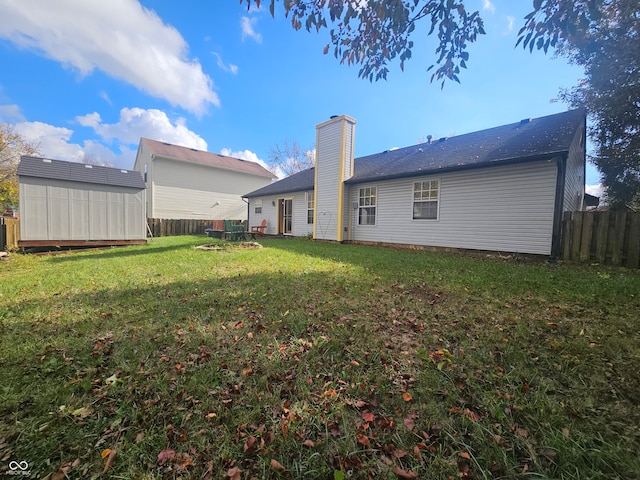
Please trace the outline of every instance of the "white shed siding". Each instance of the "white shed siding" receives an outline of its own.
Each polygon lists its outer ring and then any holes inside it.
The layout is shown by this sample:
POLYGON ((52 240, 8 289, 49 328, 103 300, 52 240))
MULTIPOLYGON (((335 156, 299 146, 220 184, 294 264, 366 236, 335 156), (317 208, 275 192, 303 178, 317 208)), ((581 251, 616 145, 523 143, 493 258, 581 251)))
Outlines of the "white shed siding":
POLYGON ((149 215, 154 218, 205 219, 213 218, 224 219, 247 220, 247 205, 241 198, 242 193, 264 187, 271 180, 265 177, 252 175, 206 166, 156 157, 154 161, 153 178, 153 210, 149 215), (214 207, 215 202, 220 203, 214 207))
POLYGON ((338 203, 340 184, 339 177, 342 148, 342 122, 333 122, 319 127, 316 151, 317 155, 316 174, 316 207, 315 218, 316 224, 315 235, 317 239, 338 240, 337 232, 338 210, 342 207, 338 203))
POLYGON ((365 186, 377 186, 377 211, 376 226, 357 226, 357 214, 352 215, 352 238, 357 241, 369 241, 538 254, 550 255, 553 226, 556 168, 555 162, 546 162, 533 163, 447 173, 440 175, 393 180, 370 184, 352 185, 352 198, 357 198, 359 188, 365 186), (412 220, 413 183, 428 180, 440 179, 439 216, 437 220, 412 220))
POLYGON ((145 190, 138 190, 124 187, 58 180, 35 177, 22 177, 20 184, 20 194, 22 215, 21 222, 21 238, 26 241, 47 240, 57 241, 70 240, 137 240, 146 238, 145 207, 145 190))

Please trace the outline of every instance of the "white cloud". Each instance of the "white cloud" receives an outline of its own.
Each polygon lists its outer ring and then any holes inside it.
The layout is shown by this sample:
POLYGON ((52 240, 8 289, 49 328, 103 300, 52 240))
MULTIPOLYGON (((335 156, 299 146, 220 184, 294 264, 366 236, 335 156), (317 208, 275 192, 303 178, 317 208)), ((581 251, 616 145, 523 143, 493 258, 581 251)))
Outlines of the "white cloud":
POLYGON ((515 17, 511 16, 508 16, 506 17, 507 21, 507 32, 509 32, 513 31, 515 21, 515 17))
POLYGON ((25 120, 25 118, 21 111, 20 107, 14 103, 9 105, 0 105, 0 121, 11 123, 25 120))
POLYGON ((599 183, 600 184, 589 185, 585 185, 585 192, 591 195, 596 196, 602 199, 604 195, 605 190, 603 185, 599 183))
POLYGON ((246 38, 250 38, 254 40, 258 43, 262 43, 262 35, 254 30, 254 26, 257 21, 257 18, 251 18, 244 15, 241 19, 242 40, 244 41, 246 38))
POLYGON ((491 13, 495 13, 496 8, 490 0, 483 0, 483 9, 490 12, 491 13))
POLYGON ((27 140, 36 144, 41 154, 45 157, 76 162, 83 162, 85 154, 81 145, 74 143, 69 143, 74 131, 67 128, 55 126, 41 122, 22 122, 14 125, 15 131, 21 135, 27 140))
POLYGON ((220 152, 221 155, 232 157, 254 162, 259 164, 270 171, 270 167, 263 160, 259 158, 257 154, 249 150, 236 151, 232 151, 232 149, 226 148, 222 148, 220 152))
POLYGON ((209 105, 219 105, 219 98, 213 90, 212 80, 203 71, 200 63, 188 57, 188 44, 174 27, 165 24, 155 12, 145 8, 137 0, 112 0, 106 1, 66 0, 47 1, 35 0, 4 0, 0 20, 0 36, 8 39, 20 47, 41 53, 86 75, 98 69, 113 77, 126 82, 154 97, 165 99, 172 105, 181 107, 197 114, 203 114, 209 105))
POLYGON ((203 138, 187 128, 185 119, 179 118, 172 122, 165 112, 156 109, 124 108, 120 112, 119 122, 113 124, 103 123, 100 115, 96 112, 77 117, 76 120, 83 126, 92 128, 103 140, 108 141, 116 140, 120 143, 132 145, 138 145, 141 136, 178 145, 186 146, 200 150, 207 150, 207 143, 203 138))
POLYGON ((238 72, 238 66, 233 64, 225 64, 220 54, 216 52, 212 52, 212 53, 216 58, 218 67, 227 72, 229 72, 233 74, 237 74, 238 72))

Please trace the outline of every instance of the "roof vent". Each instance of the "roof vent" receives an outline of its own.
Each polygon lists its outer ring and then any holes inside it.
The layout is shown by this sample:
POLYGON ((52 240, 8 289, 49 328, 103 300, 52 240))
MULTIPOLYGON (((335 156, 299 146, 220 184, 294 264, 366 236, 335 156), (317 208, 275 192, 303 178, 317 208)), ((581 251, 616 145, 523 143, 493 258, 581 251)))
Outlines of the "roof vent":
POLYGON ((91 165, 87 164, 83 165, 85 166, 85 168, 91 169, 94 167, 91 165))
POLYGON ((433 136, 431 135, 427 135, 427 143, 430 144, 432 143, 433 136))
POLYGON ((126 173, 124 174, 128 173, 128 171, 123 169, 120 170, 121 173, 126 173))
POLYGON ((531 122, 531 118, 525 118, 527 119, 522 119, 520 122, 520 126, 525 125, 531 122))
POLYGON ((49 159, 43 159, 41 160, 45 163, 51 163, 51 160, 49 159))
POLYGON ((338 115, 332 115, 331 114, 330 119, 334 119, 338 117, 338 115))
POLYGON ((418 152, 422 153, 424 151, 423 148, 418 148, 418 152))
POLYGON ((447 138, 445 137, 441 137, 438 141, 441 143, 447 140, 447 138))

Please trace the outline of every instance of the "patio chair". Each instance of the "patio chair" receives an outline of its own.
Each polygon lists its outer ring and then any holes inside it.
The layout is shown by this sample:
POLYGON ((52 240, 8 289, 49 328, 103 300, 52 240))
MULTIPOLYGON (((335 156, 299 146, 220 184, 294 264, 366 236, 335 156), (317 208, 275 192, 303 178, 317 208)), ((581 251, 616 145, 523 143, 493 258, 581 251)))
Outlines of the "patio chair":
POLYGON ((267 222, 264 218, 259 226, 252 226, 251 229, 251 233, 256 234, 256 233, 261 236, 264 236, 267 225, 267 222))
POLYGON ((224 236, 226 240, 227 238, 232 241, 237 241, 244 238, 245 231, 244 229, 244 225, 240 224, 235 224, 235 226, 231 220, 224 220, 224 236))

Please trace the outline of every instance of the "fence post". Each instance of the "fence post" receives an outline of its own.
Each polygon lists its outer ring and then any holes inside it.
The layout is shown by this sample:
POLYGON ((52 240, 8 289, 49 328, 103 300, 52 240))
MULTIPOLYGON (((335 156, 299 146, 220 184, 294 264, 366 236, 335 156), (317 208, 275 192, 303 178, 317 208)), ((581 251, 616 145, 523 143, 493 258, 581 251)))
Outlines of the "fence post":
POLYGON ((618 266, 622 265, 623 257, 624 241, 626 222, 626 211, 617 211, 615 214, 615 226, 614 235, 611 240, 612 248, 611 265, 618 266))
POLYGON ((583 215, 582 232, 580 244, 580 251, 579 258, 580 262, 589 262, 591 255, 591 248, 593 232, 593 227, 594 219, 593 212, 584 212, 583 215))
POLYGON ((563 260, 567 261, 571 259, 570 256, 573 224, 572 219, 572 211, 566 211, 563 216, 562 241, 562 256, 563 260))
POLYGON ((608 236, 610 217, 610 211, 603 211, 601 212, 596 212, 598 215, 598 223, 596 233, 596 261, 601 264, 605 264, 607 255, 608 236))

